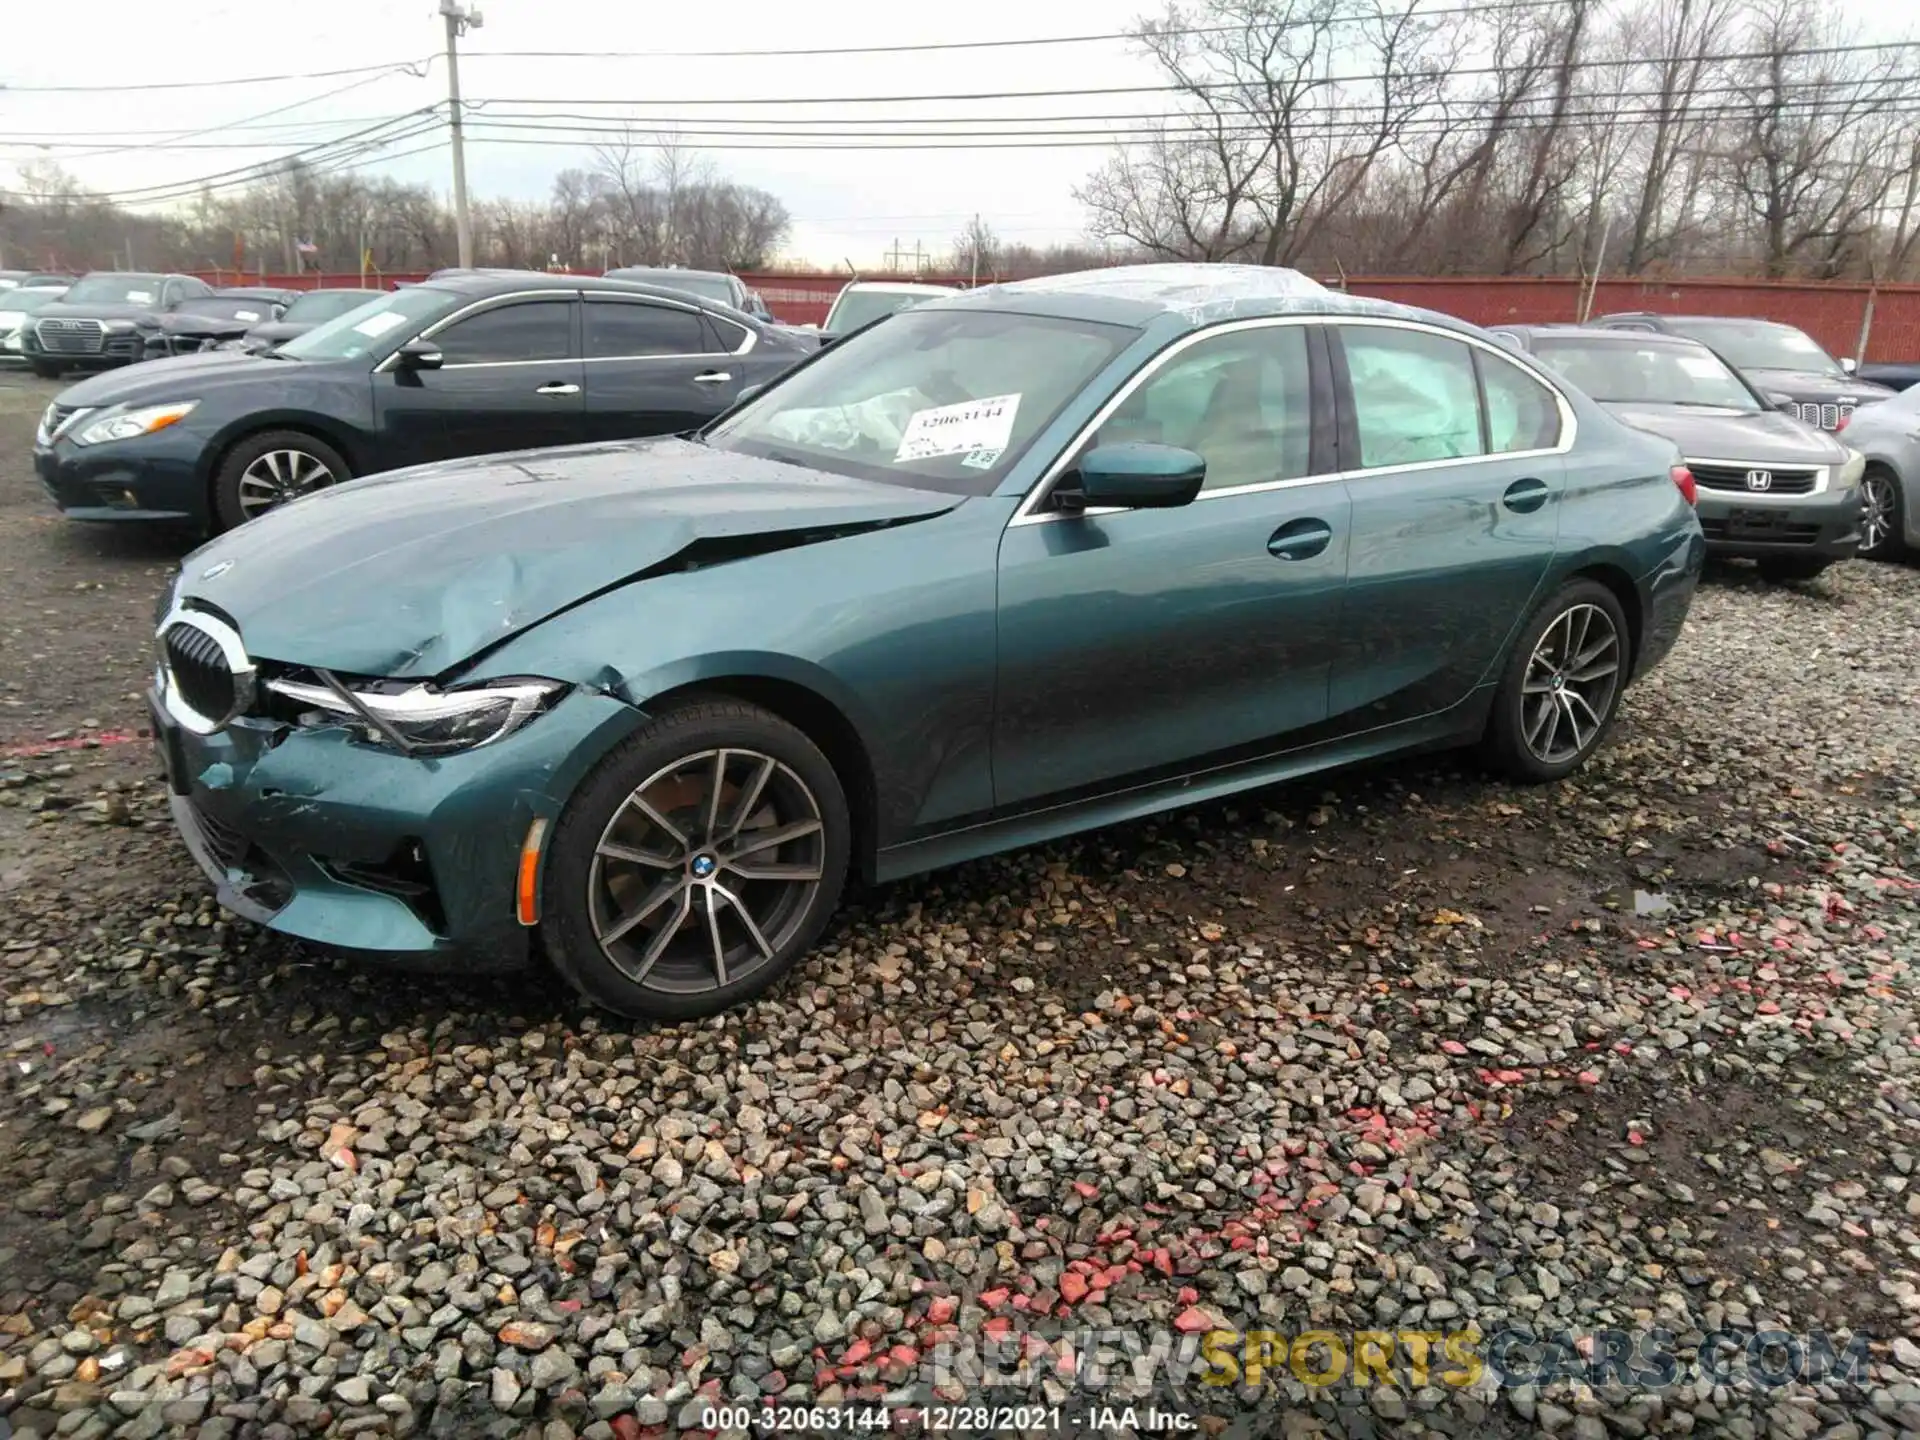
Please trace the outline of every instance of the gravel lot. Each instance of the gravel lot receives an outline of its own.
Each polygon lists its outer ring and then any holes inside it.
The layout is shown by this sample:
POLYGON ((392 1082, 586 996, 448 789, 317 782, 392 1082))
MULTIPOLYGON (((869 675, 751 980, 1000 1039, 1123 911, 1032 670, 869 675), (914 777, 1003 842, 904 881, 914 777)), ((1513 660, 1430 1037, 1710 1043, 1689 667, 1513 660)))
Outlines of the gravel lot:
MULTIPOLYGON (((768 1001, 698 1026, 634 1028, 589 1015, 540 978, 485 983, 336 962, 223 918, 173 837, 138 724, 152 597, 181 546, 162 537, 85 532, 55 518, 29 472, 32 420, 56 387, 0 375, 0 893, 0 1087, 0 1406, 15 1435, 678 1434, 714 1399, 793 1404, 900 1393, 941 1339, 1067 1327, 1569 1331, 1663 1325, 1683 1357, 1716 1329, 1840 1330, 1874 1336, 1870 1384, 1509 1389, 1186 1389, 1212 1434, 1853 1436, 1919 1432, 1920 1030, 1920 569, 1852 564, 1801 590, 1771 589, 1733 568, 1709 581, 1679 651, 1630 700, 1610 748, 1574 783, 1526 792, 1492 784, 1445 756, 1262 794, 975 865, 857 897, 814 957, 768 1001)), ((1037 1381, 974 1399, 1058 1399, 1037 1381)))

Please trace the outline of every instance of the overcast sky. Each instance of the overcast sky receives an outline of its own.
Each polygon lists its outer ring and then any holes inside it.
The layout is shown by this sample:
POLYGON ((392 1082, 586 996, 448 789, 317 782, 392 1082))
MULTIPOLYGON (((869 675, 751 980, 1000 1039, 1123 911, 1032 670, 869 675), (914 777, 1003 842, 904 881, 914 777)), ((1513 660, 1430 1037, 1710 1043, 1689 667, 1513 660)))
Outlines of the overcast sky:
MULTIPOLYGON (((1105 155, 1097 138, 1081 149, 764 151, 689 132, 763 120, 982 118, 1144 113, 1169 108, 1160 94, 901 104, 844 103, 848 98, 1159 84, 1159 72, 1124 42, 906 54, 693 59, 670 51, 904 44, 1069 35, 1123 30, 1156 0, 974 0, 963 6, 909 6, 894 0, 732 0, 703 4, 639 0, 481 0, 485 24, 463 40, 462 84, 475 122, 515 109, 566 112, 553 125, 675 121, 724 176, 777 193, 795 217, 788 253, 818 263, 876 266, 893 241, 942 253, 976 211, 1003 237, 1039 244, 1081 238, 1082 215, 1070 192, 1105 155), (593 51, 586 60, 492 56, 489 52, 593 51), (745 105, 752 98, 842 103, 745 105)), ((59 160, 89 188, 118 194, 194 181, 344 135, 445 98, 447 70, 437 57, 417 75, 339 76, 209 88, 47 94, 28 87, 141 85, 322 71, 427 59, 444 45, 434 0, 8 0, 0 45, 0 170, 39 157, 59 160)), ((592 162, 590 135, 548 132, 542 145, 500 143, 476 122, 467 150, 472 193, 544 199, 555 171, 592 162)), ((1838 0, 1873 40, 1911 27, 1913 0, 1838 0)), ((425 154, 373 161, 362 168, 451 191, 445 144, 425 154)), ((443 129, 391 145, 396 153, 445 139, 443 129)))
MULTIPOLYGON (((1125 29, 1144 8, 1138 0, 975 0, 963 7, 922 7, 858 0, 807 6, 790 0, 734 0, 708 5, 611 0, 482 0, 484 25, 462 41, 462 85, 476 122, 508 108, 679 119, 687 128, 760 119, 1056 116, 1165 109, 1160 96, 1078 97, 1022 102, 686 107, 673 102, 946 94, 1157 84, 1157 72, 1123 43, 895 55, 773 56, 721 60, 671 57, 665 51, 898 44, 1097 33, 1125 29), (596 51, 592 59, 490 58, 487 51, 596 51)), ((119 193, 231 171, 445 98, 446 70, 437 57, 423 76, 313 78, 215 89, 48 94, 24 86, 144 84, 319 71, 425 58, 444 44, 435 0, 157 0, 78 0, 66 5, 12 2, 0 37, 0 167, 41 157, 59 160, 89 188, 119 193), (251 121, 244 132, 191 133, 251 121)), ((874 265, 894 240, 943 252, 976 210, 1004 237, 1037 243, 1080 238, 1083 217, 1069 192, 1102 158, 1102 148, 769 153, 688 136, 726 177, 767 188, 785 200, 795 220, 789 251, 817 262, 874 265)), ((467 149, 471 193, 544 199, 555 171, 592 162, 589 135, 555 134, 553 145, 490 144, 476 124, 467 149)), ((446 147, 365 167, 451 191, 446 147)), ((403 151, 444 137, 442 132, 393 145, 403 151)))

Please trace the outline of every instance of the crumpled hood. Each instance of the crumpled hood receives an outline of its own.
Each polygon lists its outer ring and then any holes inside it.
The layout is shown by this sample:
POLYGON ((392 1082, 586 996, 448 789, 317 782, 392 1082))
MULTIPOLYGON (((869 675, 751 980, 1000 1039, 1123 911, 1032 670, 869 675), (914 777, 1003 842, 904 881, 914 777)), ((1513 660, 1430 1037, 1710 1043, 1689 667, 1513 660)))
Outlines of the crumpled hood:
POLYGON ((1743 370, 1747 379, 1761 391, 1792 395, 1796 400, 1829 401, 1853 400, 1866 403, 1886 398, 1895 392, 1886 386, 1853 377, 1833 375, 1821 372, 1750 367, 1743 370))
POLYGON ((1688 406, 1603 401, 1605 408, 1625 424, 1673 440, 1689 458, 1751 462, 1763 465, 1818 465, 1843 463, 1847 456, 1844 444, 1777 410, 1744 412, 1688 406))
POLYGON ((185 559, 178 593, 221 611, 238 627, 251 655, 362 676, 430 678, 577 602, 685 557, 709 563, 731 558, 756 537, 865 528, 938 515, 962 503, 964 497, 870 482, 670 439, 526 451, 429 465, 359 480, 267 513, 192 553, 185 559))
POLYGON ((258 343, 265 346, 275 346, 306 333, 314 327, 314 323, 280 320, 253 325, 245 330, 245 339, 251 343, 258 343))

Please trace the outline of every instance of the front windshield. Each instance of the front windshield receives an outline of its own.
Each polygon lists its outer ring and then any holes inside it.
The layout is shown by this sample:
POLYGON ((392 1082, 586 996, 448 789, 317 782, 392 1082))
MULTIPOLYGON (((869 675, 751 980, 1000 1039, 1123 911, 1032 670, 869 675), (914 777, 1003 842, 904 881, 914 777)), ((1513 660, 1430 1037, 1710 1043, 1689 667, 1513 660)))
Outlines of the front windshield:
POLYGON ((88 276, 74 283, 62 298, 67 304, 103 303, 122 305, 151 305, 157 301, 162 287, 162 277, 156 274, 135 274, 118 273, 88 276))
POLYGON ((1131 328, 1095 322, 980 310, 921 309, 902 314, 829 350, 768 393, 717 424, 702 437, 718 448, 771 458, 861 478, 952 493, 989 494, 1036 436, 1106 363, 1139 333, 1131 328))
POLYGON ((286 321, 313 324, 339 316, 381 297, 375 292, 357 290, 312 291, 293 301, 281 317, 286 321))
POLYGON ((378 352, 384 354, 431 322, 450 312, 462 299, 457 293, 426 285, 417 285, 368 301, 286 343, 274 352, 277 356, 306 361, 356 359, 378 352))
POLYGON ((730 277, 669 270, 625 270, 613 273, 612 278, 629 280, 679 290, 699 298, 732 306, 736 303, 735 291, 730 277))
POLYGON ((1770 369, 1821 373, 1843 380, 1850 377, 1809 335, 1788 325, 1734 320, 1688 320, 1683 334, 1709 346, 1730 364, 1741 369, 1770 369))
POLYGON ((823 327, 829 333, 839 334, 852 332, 875 320, 936 297, 908 292, 890 292, 874 290, 848 290, 838 297, 823 327))
POLYGON ((1625 404, 1676 404, 1719 407, 1750 414, 1762 408, 1744 383, 1705 346, 1655 343, 1639 344, 1572 338, 1539 338, 1535 344, 1536 358, 1597 401, 1625 404))

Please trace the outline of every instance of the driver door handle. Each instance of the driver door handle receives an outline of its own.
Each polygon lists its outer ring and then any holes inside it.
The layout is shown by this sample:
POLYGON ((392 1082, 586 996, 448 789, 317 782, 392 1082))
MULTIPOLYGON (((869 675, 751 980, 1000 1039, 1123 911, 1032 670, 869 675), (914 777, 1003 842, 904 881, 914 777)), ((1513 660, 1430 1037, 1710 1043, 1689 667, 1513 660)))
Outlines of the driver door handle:
POLYGON ((721 371, 707 371, 692 377, 695 384, 720 384, 730 382, 733 378, 729 372, 721 371))
POLYGON ((1304 560, 1318 555, 1326 549, 1332 538, 1332 528, 1324 521, 1313 517, 1291 521, 1274 532, 1267 543, 1268 552, 1276 558, 1284 560, 1304 560))
POLYGON ((558 396, 570 396, 580 394, 580 385, 566 382, 551 382, 537 388, 534 393, 539 395, 558 396))

